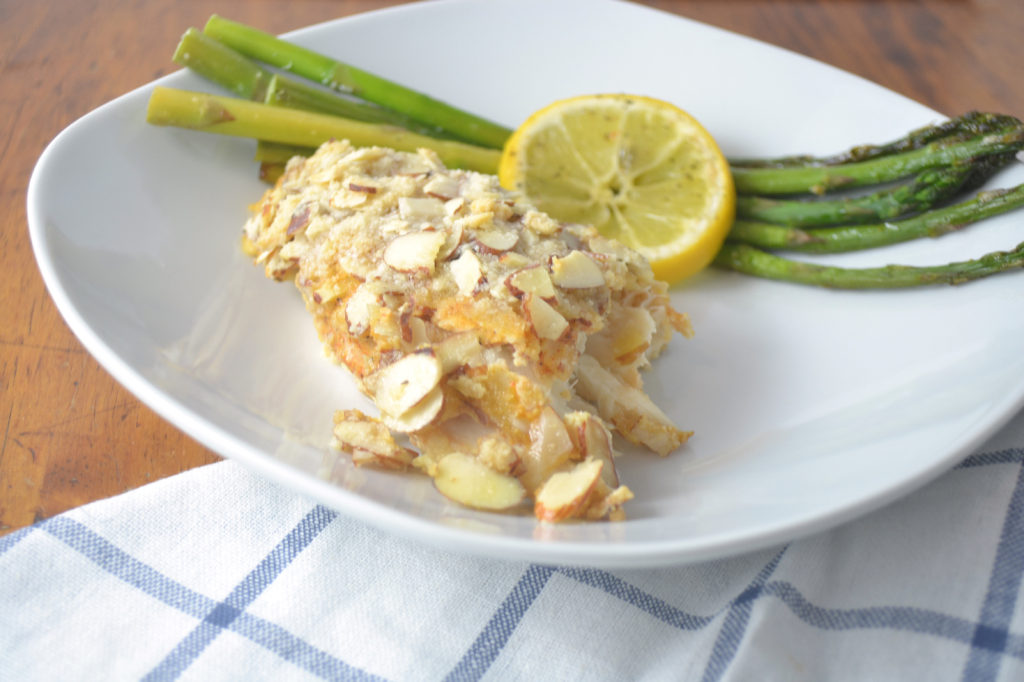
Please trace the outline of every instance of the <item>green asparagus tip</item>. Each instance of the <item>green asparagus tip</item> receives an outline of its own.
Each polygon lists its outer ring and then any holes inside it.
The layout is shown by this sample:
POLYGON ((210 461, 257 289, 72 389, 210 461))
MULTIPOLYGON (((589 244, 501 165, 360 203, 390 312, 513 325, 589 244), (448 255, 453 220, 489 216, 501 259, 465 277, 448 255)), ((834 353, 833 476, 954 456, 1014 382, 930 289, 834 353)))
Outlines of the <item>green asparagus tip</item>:
POLYGON ((715 266, 762 278, 834 289, 890 289, 942 284, 956 285, 1015 269, 1024 268, 1024 241, 1011 250, 991 252, 976 259, 932 266, 912 266, 895 264, 865 268, 847 268, 787 259, 746 244, 726 243, 713 261, 715 266))

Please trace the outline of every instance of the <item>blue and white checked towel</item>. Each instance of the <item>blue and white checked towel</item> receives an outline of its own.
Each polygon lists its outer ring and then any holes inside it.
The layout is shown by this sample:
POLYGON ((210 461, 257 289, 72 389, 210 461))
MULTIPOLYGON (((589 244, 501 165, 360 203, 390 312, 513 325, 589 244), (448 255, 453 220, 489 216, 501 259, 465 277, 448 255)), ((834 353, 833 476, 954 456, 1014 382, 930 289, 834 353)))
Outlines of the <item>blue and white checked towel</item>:
POLYGON ((1024 680, 1024 606, 1020 597, 1024 569, 1024 413, 975 454, 938 480, 898 503, 832 531, 743 557, 657 570, 605 570, 544 566, 448 554, 379 532, 274 486, 231 462, 209 465, 0 537, 0 680, 245 680, 368 679, 399 680, 1024 680))

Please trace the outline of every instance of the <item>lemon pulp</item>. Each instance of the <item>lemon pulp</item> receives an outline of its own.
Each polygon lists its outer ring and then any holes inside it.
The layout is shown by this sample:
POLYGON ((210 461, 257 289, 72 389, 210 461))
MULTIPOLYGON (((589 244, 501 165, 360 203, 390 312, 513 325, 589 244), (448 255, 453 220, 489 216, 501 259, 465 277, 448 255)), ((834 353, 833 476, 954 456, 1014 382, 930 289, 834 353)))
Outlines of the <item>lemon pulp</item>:
POLYGON ((672 282, 688 277, 708 265, 723 242, 734 218, 735 192, 729 166, 712 136, 691 115, 667 102, 648 97, 615 94, 578 96, 556 102, 531 115, 514 133, 505 145, 499 168, 499 180, 504 187, 523 193, 540 209, 560 220, 594 225, 603 235, 619 240, 648 258, 657 277, 672 282))

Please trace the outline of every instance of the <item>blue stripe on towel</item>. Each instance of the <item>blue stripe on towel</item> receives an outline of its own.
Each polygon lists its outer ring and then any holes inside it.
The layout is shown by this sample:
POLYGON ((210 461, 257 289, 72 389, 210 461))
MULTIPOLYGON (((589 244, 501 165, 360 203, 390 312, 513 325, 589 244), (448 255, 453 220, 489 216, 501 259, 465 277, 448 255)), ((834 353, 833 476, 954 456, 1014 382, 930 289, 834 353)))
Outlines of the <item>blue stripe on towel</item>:
MULTIPOLYGON (((966 644, 971 644, 977 625, 971 621, 935 611, 913 607, 887 606, 845 609, 830 609, 813 604, 793 585, 786 581, 768 581, 759 590, 753 585, 742 593, 725 609, 706 616, 695 615, 680 610, 608 573, 593 569, 559 568, 560 573, 600 589, 681 630, 692 631, 704 628, 727 610, 742 602, 769 597, 777 598, 797 617, 805 623, 820 630, 889 629, 936 636, 966 644)), ((1004 628, 992 633, 1006 641, 1003 653, 1024 660, 1024 635, 1013 634, 1004 628)))
POLYGON ((942 637, 967 644, 970 640, 975 625, 970 621, 934 611, 913 607, 884 606, 844 609, 833 609, 817 606, 806 599, 795 586, 785 581, 772 581, 765 586, 763 594, 777 598, 796 616, 805 623, 821 630, 840 631, 858 629, 887 629, 914 632, 942 637))
MULTIPOLYGON (((831 610, 809 602, 791 582, 768 580, 780 562, 781 553, 763 568, 753 582, 719 612, 705 616, 688 613, 604 570, 529 566, 447 678, 454 680, 476 680, 483 676, 499 656, 522 619, 555 572, 606 593, 681 631, 700 631, 725 615, 704 675, 709 680, 720 679, 734 659, 745 634, 753 605, 764 597, 779 599, 800 621, 824 631, 839 631, 855 629, 896 630, 943 638, 969 647, 963 678, 971 681, 997 679, 1003 655, 1024 661, 1024 635, 1012 633, 1010 627, 1024 573, 1024 471, 1022 467, 1008 508, 978 622, 920 608, 891 606, 831 610)), ((82 524, 66 516, 58 516, 0 538, 0 557, 39 529, 55 537, 109 573, 146 594, 197 619, 199 623, 151 673, 152 678, 174 679, 226 628, 299 667, 325 679, 377 679, 308 643, 279 625, 246 613, 247 609, 336 515, 323 507, 316 507, 220 602, 192 590, 138 560, 82 524)), ((1024 449, 1015 448, 973 455, 962 461, 955 469, 1024 463, 1024 449)))
POLYGON ((720 679, 735 655, 743 638, 755 601, 762 596, 765 583, 777 567, 787 548, 783 549, 765 565, 746 589, 734 599, 729 608, 717 639, 715 643, 702 679, 708 682, 720 679))
POLYGON ((279 625, 251 615, 247 613, 242 613, 232 623, 230 629, 272 652, 282 659, 323 679, 359 682, 381 681, 381 678, 356 668, 310 644, 279 625))
POLYGON ((1009 635, 1008 629, 1012 620, 1024 573, 1024 467, 1021 467, 1004 521, 987 590, 971 643, 971 648, 963 673, 963 680, 984 681, 996 679, 1002 660, 1001 654, 1007 652, 1009 635))
POLYGON ((526 612, 543 589, 555 569, 545 566, 531 565, 525 572, 510 592, 465 654, 445 678, 446 682, 460 682, 480 679, 496 659, 526 612))
MULTIPOLYGON (((238 608, 230 605, 225 609, 216 601, 193 591, 134 558, 85 526, 66 517, 57 516, 36 526, 62 541, 109 573, 154 598, 202 621, 199 627, 205 630, 226 627, 299 667, 325 679, 346 680, 374 680, 378 679, 316 648, 278 625, 240 611, 228 622, 225 616, 238 608)), ((329 520, 335 514, 317 506, 260 565, 232 594, 237 596, 252 588, 254 583, 250 576, 257 574, 271 579, 270 567, 281 561, 285 542, 295 554, 312 539, 310 522, 329 520)))
POLYGON ((263 592, 294 559, 335 517, 336 513, 318 505, 311 510, 281 541, 232 591, 224 601, 219 603, 205 614, 202 621, 146 676, 146 680, 163 680, 176 679, 206 648, 225 628, 229 628, 243 611, 263 592))
POLYGON ((29 526, 10 533, 4 536, 0 536, 0 556, 30 534, 38 526, 29 526))
POLYGON ((1019 463, 1024 462, 1024 448, 1010 448, 1004 450, 982 453, 969 456, 954 468, 959 469, 970 468, 995 464, 1002 464, 1019 463))
POLYGON ((661 621, 682 630, 699 630, 712 621, 716 616, 698 616, 685 612, 613 575, 601 570, 567 567, 558 569, 561 573, 582 583, 601 590, 635 607, 661 621))
POLYGON ((71 547, 109 573, 150 596, 189 615, 200 619, 216 605, 216 601, 195 592, 136 559, 82 524, 67 517, 57 516, 44 523, 41 528, 71 547))
MULTIPOLYGON (((781 560, 785 548, 759 572, 753 582, 724 608, 726 615, 704 674, 706 680, 719 680, 735 656, 744 635, 754 603, 765 597, 778 598, 791 612, 808 625, 823 630, 838 631, 854 629, 889 629, 939 637, 978 648, 997 648, 1000 653, 1024 660, 1024 636, 1010 633, 1008 617, 1002 625, 990 626, 934 611, 912 607, 886 606, 855 609, 829 609, 810 603, 791 582, 768 580, 781 560)), ((500 653, 511 634, 547 581, 553 571, 607 593, 670 625, 686 631, 701 630, 722 614, 696 615, 681 610, 606 571, 579 567, 546 568, 532 565, 513 589, 469 650, 448 676, 448 680, 479 680, 500 653)), ((955 468, 960 469, 998 464, 1021 463, 1024 459, 1024 449, 1016 448, 969 456, 955 468)), ((1024 564, 1023 556, 1002 572, 1004 581, 1018 587, 1024 564), (1012 580, 1010 567, 1018 570, 1017 581, 1012 580)), ((1011 542, 1016 547, 1024 548, 1024 536, 1011 542)))

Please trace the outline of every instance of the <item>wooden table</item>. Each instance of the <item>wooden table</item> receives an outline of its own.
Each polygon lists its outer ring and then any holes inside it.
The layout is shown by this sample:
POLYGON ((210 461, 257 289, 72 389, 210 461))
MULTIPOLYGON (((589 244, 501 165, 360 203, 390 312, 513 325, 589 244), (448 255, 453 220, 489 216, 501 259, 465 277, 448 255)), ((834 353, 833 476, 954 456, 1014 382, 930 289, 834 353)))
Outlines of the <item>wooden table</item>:
MULTIPOLYGON (((229 0, 0 0, 0 191, 0 404, 0 534, 90 501, 107 497, 189 468, 216 461, 218 457, 169 425, 122 388, 89 356, 64 323, 47 294, 32 255, 26 226, 25 199, 29 173, 45 145, 65 126, 110 99, 176 69, 169 57, 183 29, 201 25, 213 11, 277 33, 317 22, 400 3, 394 0, 306 0, 302 2, 229 0)), ((646 4, 785 47, 866 77, 949 115, 976 108, 1024 116, 1024 89, 1021 85, 1021 66, 1024 62, 1024 3, 1016 0, 644 0, 646 4)))

